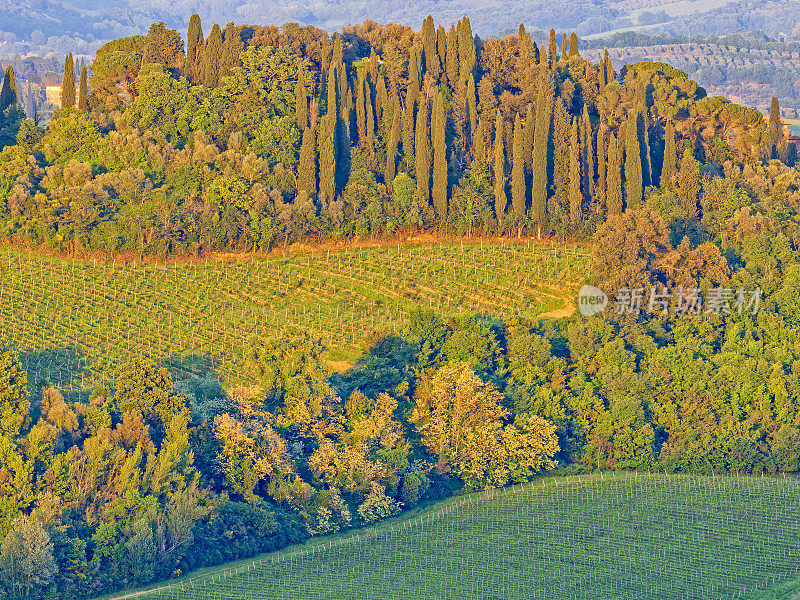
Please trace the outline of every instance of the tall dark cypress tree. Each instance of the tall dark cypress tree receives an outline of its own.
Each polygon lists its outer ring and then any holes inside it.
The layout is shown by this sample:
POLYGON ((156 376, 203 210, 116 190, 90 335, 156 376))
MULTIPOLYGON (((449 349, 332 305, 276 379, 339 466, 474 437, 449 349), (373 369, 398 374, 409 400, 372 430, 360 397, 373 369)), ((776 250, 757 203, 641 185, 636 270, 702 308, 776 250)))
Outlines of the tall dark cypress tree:
POLYGON ((440 24, 437 30, 437 40, 436 45, 440 68, 440 81, 444 79, 446 64, 446 41, 447 35, 444 27, 440 24))
POLYGON ((411 82, 406 98, 405 109, 403 115, 403 140, 402 144, 403 160, 403 167, 406 172, 411 172, 415 167, 415 154, 414 150, 415 134, 415 121, 416 117, 415 112, 416 99, 418 94, 414 93, 416 89, 413 82, 411 82))
POLYGON ((582 208, 583 198, 581 190, 581 177, 579 145, 579 133, 578 120, 574 116, 571 128, 570 135, 569 168, 569 182, 568 186, 569 208, 570 219, 573 224, 577 224, 581 222, 582 218, 582 208))
POLYGON ((18 99, 18 95, 14 71, 12 65, 8 64, 5 70, 2 82, 2 90, 0 90, 0 121, 3 117, 2 113, 9 107, 17 103, 18 99))
POLYGON ((551 29, 549 36, 549 46, 548 50, 550 69, 554 68, 556 63, 558 59, 558 53, 556 39, 556 35, 554 29, 551 29))
POLYGON ((199 15, 195 13, 190 18, 187 35, 187 40, 186 44, 187 48, 184 72, 185 76, 193 83, 199 83, 200 73, 199 63, 203 40, 203 36, 201 22, 199 15))
POLYGON ((605 145, 605 126, 601 126, 597 131, 596 141, 597 157, 597 170, 598 176, 596 190, 597 204, 595 209, 599 212, 606 210, 607 174, 607 165, 605 145))
POLYGON ((65 59, 65 67, 64 78, 62 82, 61 107, 65 109, 74 108, 76 99, 75 96, 75 83, 74 60, 72 55, 70 52, 65 59))
POLYGON ((308 96, 303 79, 299 77, 295 87, 295 101, 296 123, 301 131, 305 130, 309 125, 308 104, 308 96))
POLYGON ((621 173, 621 153, 618 139, 611 133, 608 145, 607 173, 606 178, 607 182, 606 201, 607 213, 609 216, 622 214, 624 205, 623 200, 621 173))
POLYGON ((429 15, 424 21, 422 29, 424 58, 424 71, 430 73, 434 80, 438 82, 440 71, 439 57, 436 46, 436 32, 433 17, 429 15))
POLYGON ((467 80, 466 97, 466 105, 469 127, 468 137, 474 140, 475 133, 477 129, 478 116, 477 109, 477 100, 475 83, 473 75, 470 73, 467 80))
POLYGON ((210 35, 208 39, 203 46, 203 53, 201 61, 201 81, 204 86, 209 87, 217 87, 219 82, 220 70, 219 61, 223 43, 221 27, 215 23, 212 28, 210 35))
POLYGON ((433 108, 432 123, 433 169, 433 202, 440 226, 446 222, 447 216, 448 200, 447 196, 448 188, 447 174, 448 170, 447 157, 447 150, 445 136, 445 100, 440 92, 436 94, 433 108))
POLYGON ((778 98, 773 96, 771 102, 769 117, 768 131, 769 141, 772 149, 780 145, 783 139, 783 129, 778 98))
POLYGON ((669 189, 674 189, 675 185, 675 178, 677 162, 677 151, 675 137, 674 126, 671 118, 667 123, 664 138, 664 156, 661 174, 660 184, 662 188, 669 189))
POLYGON ((604 53, 605 65, 605 79, 608 84, 616 82, 616 75, 611 61, 609 56, 607 48, 604 53))
POLYGON ((535 69, 536 65, 535 50, 535 46, 531 36, 525 29, 524 25, 520 24, 518 29, 519 45, 519 53, 518 72, 519 84, 522 90, 528 90, 535 82, 535 69))
POLYGON ((396 167, 397 151, 401 133, 401 122, 402 120, 399 102, 396 98, 393 110, 393 115, 390 133, 387 144, 386 153, 386 163, 384 171, 384 180, 387 186, 391 187, 393 181, 396 173, 396 167))
POLYGON ((537 238, 541 238, 542 230, 546 228, 546 209, 548 186, 548 147, 551 126, 553 102, 553 82, 552 75, 546 68, 542 68, 540 76, 537 98, 532 161, 532 209, 533 217, 537 223, 537 238))
POLYGON ((222 44, 219 62, 219 77, 220 79, 231 74, 233 68, 239 66, 241 53, 244 51, 244 43, 242 42, 239 28, 235 26, 233 22, 229 22, 224 31, 224 40, 222 44))
POLYGON ((512 159, 512 175, 511 179, 512 205, 514 214, 521 226, 521 222, 524 218, 526 213, 526 200, 527 194, 525 172, 524 137, 525 135, 519 114, 517 114, 515 120, 514 125, 512 159))
POLYGON ((648 129, 646 115, 647 112, 643 104, 640 105, 636 119, 637 127, 637 134, 640 145, 640 157, 642 168, 642 173, 643 187, 645 187, 653 185, 652 176, 652 169, 650 153, 648 129))
POLYGON ((695 218, 697 215, 697 203, 701 188, 698 165, 694 157, 692 149, 688 147, 685 148, 681 162, 678 178, 678 193, 681 205, 685 211, 688 218, 695 218))
POLYGON ((570 58, 579 56, 578 41, 576 33, 572 32, 570 36, 568 56, 570 58))
POLYGON ((321 119, 318 139, 319 147, 319 194, 320 206, 327 212, 335 198, 336 188, 336 149, 335 140, 337 117, 335 108, 333 112, 329 112, 321 119))
POLYGON ((568 37, 565 31, 562 35, 561 54, 561 59, 566 61, 568 57, 568 37))
POLYGON ((499 224, 502 224, 505 217, 507 204, 505 166, 505 153, 503 140, 505 126, 501 111, 499 109, 496 111, 495 128, 494 155, 494 174, 495 182, 494 186, 495 204, 495 213, 499 224))
POLYGON ((643 180, 641 154, 641 150, 637 123, 638 111, 631 111, 628 116, 628 119, 625 130, 625 176, 626 206, 633 208, 639 207, 643 197, 643 180))
POLYGON ((415 132, 415 161, 417 192, 417 196, 422 203, 430 204, 430 191, 431 185, 430 181, 431 161, 429 141, 427 103, 424 97, 421 97, 416 119, 415 132))
POLYGON ((78 102, 78 108, 84 111, 88 110, 88 93, 87 70, 84 65, 81 69, 80 78, 80 82, 78 102))
POLYGON ((446 42, 446 71, 449 84, 452 89, 456 89, 460 80, 459 79, 460 70, 458 60, 458 41, 455 27, 451 22, 451 26, 448 32, 446 42))
POLYGON ((526 176, 529 180, 532 167, 532 160, 534 137, 534 128, 535 118, 534 103, 529 103, 527 109, 525 120, 523 127, 523 145, 522 149, 524 165, 526 176))
POLYGON ((591 121, 589 116, 587 104, 584 104, 580 124, 580 137, 581 159, 583 167, 583 189, 587 197, 592 197, 595 190, 595 170, 596 156, 594 146, 594 137, 592 131, 591 121))
POLYGON ((364 73, 359 76, 356 88, 356 128, 358 135, 358 142, 360 147, 365 147, 367 134, 365 101, 366 89, 366 83, 364 73))
POLYGON ((298 167, 298 191, 305 191, 310 198, 317 195, 317 173, 315 141, 314 130, 310 127, 305 127, 303 134, 298 167))
POLYGON ((484 121, 481 118, 478 122, 473 139, 473 147, 475 156, 475 160, 484 163, 486 162, 485 141, 484 121))
POLYGON ((556 98, 553 114, 552 135, 553 169, 552 179, 554 196, 559 205, 567 212, 569 200, 569 163, 571 124, 570 116, 563 101, 556 98))
POLYGON ((476 63, 476 57, 475 40, 473 36, 469 19, 465 17, 460 21, 461 26, 458 32, 458 52, 460 79, 464 82, 471 73, 474 77, 474 71, 476 63))

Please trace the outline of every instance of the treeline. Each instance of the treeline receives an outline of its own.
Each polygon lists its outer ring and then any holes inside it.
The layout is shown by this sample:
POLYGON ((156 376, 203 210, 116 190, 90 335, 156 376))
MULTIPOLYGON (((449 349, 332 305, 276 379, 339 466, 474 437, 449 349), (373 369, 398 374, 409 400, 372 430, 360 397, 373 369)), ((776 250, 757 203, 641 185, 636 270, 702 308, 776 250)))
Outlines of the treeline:
POLYGON ((595 65, 580 58, 576 35, 551 36, 541 49, 524 29, 503 38, 478 39, 466 17, 447 29, 426 18, 422 30, 366 22, 330 36, 314 27, 214 25, 206 38, 199 17, 192 17, 185 44, 178 32, 154 23, 147 35, 116 40, 99 49, 89 79, 66 73, 63 106, 44 132, 27 121, 6 119, 18 142, 0 152, 0 222, 8 238, 63 250, 92 249, 113 252, 194 254, 227 248, 254 249, 311 237, 381 236, 409 230, 549 236, 589 236, 607 216, 642 206, 652 191, 678 189, 690 218, 701 217, 705 184, 726 166, 755 168, 774 155, 793 167, 796 151, 756 112, 706 94, 681 71, 660 63, 630 65, 617 74, 607 58, 595 65))

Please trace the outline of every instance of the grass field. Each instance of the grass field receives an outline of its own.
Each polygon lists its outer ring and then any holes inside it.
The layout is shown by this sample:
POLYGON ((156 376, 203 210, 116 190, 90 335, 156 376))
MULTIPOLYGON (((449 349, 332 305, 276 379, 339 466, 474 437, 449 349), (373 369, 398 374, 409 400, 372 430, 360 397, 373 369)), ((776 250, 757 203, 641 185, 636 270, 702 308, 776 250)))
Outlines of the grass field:
POLYGON ((533 317, 563 305, 589 273, 590 260, 588 248, 521 244, 481 243, 444 243, 429 245, 380 247, 261 259, 134 265, 58 259, 18 250, 0 249, 0 346, 17 351, 33 382, 48 381, 67 389, 86 389, 96 382, 108 382, 119 362, 136 356, 169 366, 179 378, 214 369, 230 382, 237 382, 237 366, 254 336, 267 335, 281 325, 293 324, 320 335, 336 356, 354 359, 365 336, 375 331, 395 330, 415 305, 429 306, 447 316, 465 311, 504 317, 515 315, 533 317))
MULTIPOLYGON (((609 473, 545 479, 503 490, 453 498, 367 530, 330 538, 314 539, 306 545, 216 569, 154 589, 135 592, 142 600, 250 600, 491 599, 495 600, 584 598, 595 600, 697 599, 748 598, 752 600, 789 599, 798 591, 800 555, 800 480, 779 478, 711 477, 638 473, 609 473)), ((131 597, 131 591, 113 598, 131 597)))

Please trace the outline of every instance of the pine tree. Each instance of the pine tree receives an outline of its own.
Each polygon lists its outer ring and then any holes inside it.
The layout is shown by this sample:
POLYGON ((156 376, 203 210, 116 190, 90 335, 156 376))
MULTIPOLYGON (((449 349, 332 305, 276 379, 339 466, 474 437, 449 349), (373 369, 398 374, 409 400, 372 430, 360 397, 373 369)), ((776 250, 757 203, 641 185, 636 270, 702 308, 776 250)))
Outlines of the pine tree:
POLYGON ((222 38, 222 32, 218 24, 214 23, 209 37, 203 46, 203 52, 201 62, 201 81, 204 86, 212 88, 216 87, 219 83, 220 68, 219 61, 223 43, 222 38))
POLYGON ((773 96, 771 102, 769 116, 768 135, 771 148, 779 147, 783 139, 783 129, 778 98, 773 96))
POLYGON ((425 203, 429 205, 430 199, 431 152, 429 145, 429 140, 427 106, 427 102, 421 97, 420 105, 417 111, 417 116, 415 128, 415 155, 417 194, 418 198, 425 203))
POLYGON ((448 32, 446 42, 446 71, 449 84, 452 89, 456 89, 459 82, 460 67, 458 61, 458 41, 455 27, 451 22, 451 26, 448 32))
POLYGON ((70 52, 65 59, 65 68, 64 77, 62 82, 61 107, 64 109, 74 108, 75 104, 75 83, 74 60, 72 55, 70 52))
POLYGON ((445 223, 447 217, 448 197, 447 199, 448 186, 447 175, 448 171, 446 142, 445 137, 445 100, 440 92, 435 96, 432 119, 432 144, 434 153, 433 160, 433 203, 439 220, 440 226, 445 223))
POLYGON ((305 130, 309 125, 308 104, 308 96, 303 79, 300 76, 295 86, 295 99, 296 123, 301 131, 305 130))
POLYGON ((637 117, 638 111, 629 113, 625 134, 625 178, 626 206, 633 208, 638 208, 643 198, 643 181, 640 140, 638 134, 637 117))
POLYGON ((623 210, 623 197, 621 175, 621 153, 618 140, 612 132, 609 139, 607 155, 607 172, 606 176, 607 182, 606 201, 607 213, 609 216, 622 214, 623 210))
POLYGON ((199 81, 199 65, 200 57, 203 41, 203 36, 200 17, 195 13, 190 18, 187 35, 187 40, 186 45, 187 49, 184 73, 191 82, 196 83, 199 81))
POLYGON ((664 138, 664 155, 660 181, 661 187, 667 189, 674 189, 675 183, 675 178, 677 163, 677 151, 675 137, 674 126, 671 118, 667 123, 664 138))
POLYGON ((384 181, 390 188, 396 174, 396 167, 397 151, 401 133, 401 120, 402 120, 399 102, 395 99, 391 129, 386 148, 386 165, 384 171, 384 181))
POLYGON ((701 189, 698 166, 691 148, 687 147, 684 151, 680 167, 678 178, 678 193, 681 205, 685 211, 688 218, 695 218, 697 215, 697 202, 701 189))
POLYGON ((537 223, 537 236, 540 240, 542 231, 546 226, 546 209, 548 185, 548 145, 550 137, 551 117, 553 105, 553 82, 551 73, 543 67, 537 96, 533 151, 532 156, 532 208, 533 216, 537 223))
POLYGON ((219 60, 219 77, 220 81, 224 77, 230 75, 234 67, 239 66, 241 53, 244 51, 244 43, 242 42, 239 28, 235 26, 233 22, 229 22, 224 31, 224 39, 221 49, 221 54, 219 60))
POLYGON ((315 147, 316 143, 315 139, 314 130, 310 127, 305 127, 302 138, 298 169, 298 191, 305 191, 310 198, 317 195, 317 176, 316 153, 315 147))
POLYGON ((499 225, 504 220, 507 204, 505 168, 505 153, 503 141, 504 133, 504 121, 500 109, 496 110, 495 129, 494 156, 494 174, 495 182, 494 186, 495 204, 495 212, 499 225))
POLYGON ((581 174, 580 169, 578 123, 577 118, 573 118, 570 136, 569 185, 569 207, 570 219, 573 224, 578 224, 582 219, 582 209, 583 197, 581 191, 581 174))
POLYGON ((577 36, 575 32, 572 32, 570 36, 569 49, 568 54, 569 58, 575 57, 579 57, 578 42, 577 36))
POLYGON ((526 213, 526 200, 527 194, 525 173, 524 136, 525 136, 519 114, 517 114, 515 120, 514 125, 512 159, 512 180, 511 184, 512 198, 512 204, 515 216, 519 221, 523 220, 526 213))
POLYGON ((3 117, 3 112, 9 107, 17 103, 18 99, 18 95, 14 71, 12 65, 8 64, 5 70, 2 83, 2 88, 0 91, 0 121, 3 117))
POLYGON ((87 70, 84 65, 81 69, 80 78, 80 82, 78 102, 78 108, 84 111, 88 110, 88 93, 87 70))
POLYGON ((549 61, 550 67, 552 70, 555 66, 558 59, 558 55, 556 39, 556 35, 554 29, 550 29, 549 46, 549 61))

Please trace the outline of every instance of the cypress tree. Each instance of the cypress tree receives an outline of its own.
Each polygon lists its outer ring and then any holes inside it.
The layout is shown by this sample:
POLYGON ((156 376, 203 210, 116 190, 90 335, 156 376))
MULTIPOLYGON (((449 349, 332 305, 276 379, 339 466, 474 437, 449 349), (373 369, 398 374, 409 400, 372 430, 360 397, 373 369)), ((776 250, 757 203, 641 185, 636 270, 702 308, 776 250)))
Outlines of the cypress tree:
POLYGON ((607 48, 604 53, 605 65, 605 79, 608 84, 616 82, 616 75, 613 66, 609 57, 607 48))
POLYGON ((473 73, 476 63, 477 58, 475 46, 475 41, 471 29, 471 25, 468 17, 463 17, 458 35, 458 54, 460 77, 462 81, 466 80, 469 75, 473 73))
POLYGON ((652 176, 652 168, 650 155, 649 138, 648 129, 646 119, 646 110, 643 105, 640 105, 636 119, 637 127, 637 134, 640 145, 640 157, 642 168, 643 186, 645 187, 653 185, 652 176))
POLYGON ((308 97, 304 82, 300 76, 295 86, 295 100, 296 122, 301 132, 307 128, 309 123, 308 106, 308 97))
POLYGON ((680 202, 686 213, 688 218, 695 218, 697 215, 697 202, 701 189, 698 166, 691 148, 685 148, 681 162, 678 178, 678 190, 680 202))
POLYGON ((317 172, 315 142, 314 130, 310 127, 305 127, 302 138, 302 143, 300 153, 298 171, 298 191, 305 191, 310 198, 317 195, 317 172))
POLYGON ((336 66, 343 65, 343 46, 342 42, 341 37, 338 31, 333 34, 332 40, 333 42, 333 49, 331 61, 331 66, 336 66))
POLYGON ((427 106, 427 102, 422 97, 417 113, 415 129, 415 157, 417 192, 417 196, 427 205, 430 201, 430 182, 431 160, 429 142, 427 106))
POLYGON ((432 16, 429 15, 424 21, 422 30, 423 40, 424 62, 424 71, 430 73, 434 80, 438 82, 440 71, 439 57, 436 47, 436 32, 432 16))
POLYGON ((477 102, 475 82, 472 73, 470 73, 467 80, 466 99, 466 106, 469 124, 469 136, 474 139, 475 133, 477 129, 478 116, 477 111, 477 102))
POLYGON ((412 81, 406 97, 406 104, 403 119, 403 162, 405 171, 409 172, 414 168, 415 162, 414 142, 415 140, 415 110, 416 94, 411 94, 416 90, 412 81))
POLYGON ((459 81, 460 68, 458 61, 458 41, 455 27, 452 23, 448 32, 446 42, 446 71, 449 84, 452 89, 456 88, 459 81))
POLYGON ((239 28, 235 26, 233 22, 229 22, 224 31, 224 39, 221 49, 221 54, 219 60, 219 76, 220 80, 224 77, 230 75, 232 69, 240 64, 240 56, 244 49, 244 45, 241 39, 239 28))
POLYGON ((17 103, 18 99, 18 95, 14 71, 12 65, 8 64, 5 70, 2 83, 2 90, 0 90, 0 121, 3 117, 2 112, 17 103))
POLYGON ((486 162, 485 149, 485 133, 483 120, 479 120, 473 138, 473 145, 475 156, 475 160, 481 162, 481 163, 486 162))
POLYGON ((568 210, 569 194, 569 173, 571 122, 569 114, 564 103, 561 99, 556 99, 553 114, 552 146, 553 154, 553 172, 552 176, 554 196, 559 205, 566 211, 568 210))
POLYGON ((375 132, 375 112, 372 91, 369 81, 365 78, 364 91, 366 130, 366 144, 372 156, 374 152, 375 132))
POLYGON ((780 112, 779 102, 777 98, 773 96, 771 102, 769 117, 768 131, 769 141, 772 149, 779 146, 783 139, 783 129, 780 112))
POLYGON ((598 203, 598 207, 601 211, 606 209, 606 193, 607 189, 606 174, 607 169, 606 158, 604 132, 604 126, 601 126, 597 132, 596 144, 597 152, 597 169, 598 177, 596 189, 598 203))
POLYGON ((547 165, 548 161, 548 145, 550 137, 551 119, 553 104, 553 84, 552 75, 543 67, 537 96, 532 163, 532 208, 533 216, 537 223, 537 236, 540 240, 542 229, 546 227, 546 210, 548 179, 547 165))
POLYGON ((675 183, 675 178, 677 162, 677 151, 675 139, 674 125, 671 119, 667 123, 664 138, 664 155, 660 183, 662 188, 669 189, 674 189, 675 183))
POLYGON ((366 144, 366 138, 367 134, 366 129, 366 111, 365 106, 366 84, 363 74, 358 79, 356 94, 356 121, 359 146, 363 148, 366 144))
POLYGON ((558 58, 556 39, 555 31, 551 28, 549 36, 549 59, 550 69, 554 68, 558 58))
POLYGON ((65 67, 64 78, 62 82, 62 101, 61 106, 65 109, 73 108, 75 105, 75 83, 74 60, 72 55, 70 52, 65 59, 65 67))
POLYGON ((598 66, 598 75, 599 89, 601 93, 604 90, 608 82, 606 78, 606 74, 605 59, 601 56, 600 62, 598 66))
POLYGON ((433 161, 433 203, 441 226, 447 220, 447 199, 448 185, 447 177, 448 167, 446 154, 447 150, 445 136, 445 100, 439 91, 435 96, 432 119, 432 144, 434 152, 433 161))
POLYGON ((78 102, 78 108, 84 111, 88 110, 88 93, 87 70, 84 65, 81 69, 80 78, 80 82, 78 102))
POLYGON ((519 60, 517 72, 520 83, 520 87, 523 91, 529 89, 535 82, 535 68, 536 64, 535 53, 535 46, 530 35, 525 29, 523 24, 520 24, 518 32, 519 40, 519 60))
POLYGON ((444 76, 446 76, 445 72, 446 64, 446 53, 447 55, 446 43, 447 35, 444 27, 440 24, 437 30, 437 41, 436 45, 440 68, 440 79, 444 76))
POLYGON ((607 213, 609 216, 622 214, 623 208, 623 200, 621 174, 621 154, 618 139, 611 133, 608 146, 607 173, 606 177, 607 181, 606 201, 607 213))
POLYGON ((526 198, 527 194, 525 172, 524 136, 525 136, 519 114, 517 114, 515 120, 514 125, 512 159, 512 179, 511 183, 512 199, 512 204, 515 216, 521 221, 524 217, 526 213, 526 198))
POLYGON ((534 125, 535 119, 534 104, 529 102, 527 109, 527 113, 525 118, 525 122, 523 126, 523 144, 522 148, 524 165, 526 176, 530 175, 532 168, 532 158, 534 138, 534 125))
POLYGON ((393 181, 396 173, 396 163, 398 144, 400 140, 401 117, 401 113, 398 101, 395 99, 390 135, 387 143, 386 158, 386 165, 384 171, 384 180, 387 186, 391 187, 393 181))
POLYGON ((638 134, 637 117, 638 111, 630 114, 627 122, 625 136, 625 178, 626 206, 634 208, 639 207, 643 197, 643 180, 640 141, 638 134))
POLYGON ((582 205, 583 199, 581 191, 581 175, 580 170, 579 147, 578 124, 577 118, 573 118, 570 136, 569 185, 569 208, 570 218, 573 224, 579 223, 582 219, 582 205))
POLYGON ((329 111, 321 120, 319 136, 319 194, 320 204, 323 209, 327 209, 335 198, 336 184, 336 152, 335 137, 337 120, 335 111, 329 111))
POLYGON ((566 61, 568 57, 568 37, 565 31, 562 35, 561 54, 561 59, 566 61))
POLYGON ((594 144, 594 137, 592 132, 591 121, 588 112, 588 106, 584 103, 580 125, 580 135, 581 160, 583 167, 583 188, 585 193, 588 197, 592 197, 595 189, 595 164, 596 162, 594 144))
POLYGON ((203 42, 203 36, 200 17, 195 13, 190 18, 187 35, 187 50, 184 71, 184 73, 191 82, 196 83, 199 81, 199 66, 200 54, 203 42))
POLYGON ((220 67, 219 60, 222 47, 222 32, 218 24, 214 23, 210 35, 208 39, 203 46, 203 53, 201 61, 201 81, 204 86, 212 88, 217 86, 219 82, 220 67))
POLYGON ((503 140, 505 127, 501 111, 499 109, 496 111, 495 128, 494 157, 494 173, 495 183, 494 187, 495 203, 495 211, 499 225, 504 219, 507 203, 505 169, 505 154, 503 140))
POLYGON ((575 57, 579 57, 578 42, 577 36, 575 32, 572 32, 570 36, 569 46, 569 50, 568 54, 569 58, 575 57))

